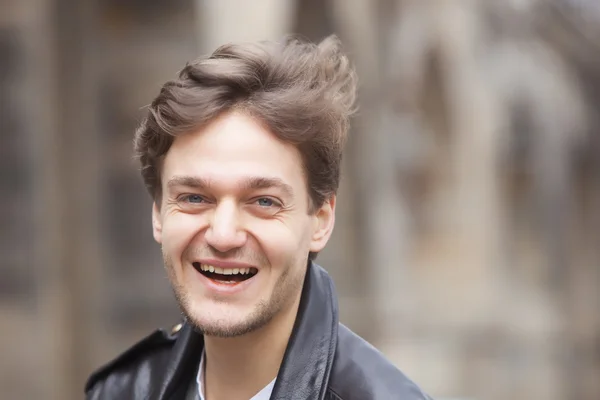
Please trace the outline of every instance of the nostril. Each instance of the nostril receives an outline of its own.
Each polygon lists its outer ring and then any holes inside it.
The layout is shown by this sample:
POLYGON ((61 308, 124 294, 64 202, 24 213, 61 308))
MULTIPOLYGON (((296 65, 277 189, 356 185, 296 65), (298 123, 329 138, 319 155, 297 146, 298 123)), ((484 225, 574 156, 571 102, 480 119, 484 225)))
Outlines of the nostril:
POLYGON ((214 227, 210 227, 206 232, 205 237, 207 244, 220 252, 226 252, 233 249, 241 247, 246 243, 247 238, 244 231, 236 229, 217 229, 214 227))

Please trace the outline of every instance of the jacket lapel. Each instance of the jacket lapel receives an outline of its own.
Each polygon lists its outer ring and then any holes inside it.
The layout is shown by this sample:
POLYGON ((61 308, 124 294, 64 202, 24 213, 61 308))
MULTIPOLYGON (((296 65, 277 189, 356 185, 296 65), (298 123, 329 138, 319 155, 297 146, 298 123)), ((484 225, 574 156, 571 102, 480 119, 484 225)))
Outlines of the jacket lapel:
POLYGON ((293 331, 288 344, 272 395, 270 400, 322 400, 325 396, 334 358, 337 343, 338 317, 338 307, 332 280, 324 269, 310 261, 308 266, 298 313, 293 331))
POLYGON ((203 336, 194 331, 189 323, 185 321, 172 350, 172 355, 168 364, 164 366, 163 379, 159 382, 157 382, 148 400, 167 400, 183 399, 188 386, 198 368, 200 357, 204 344, 203 336))

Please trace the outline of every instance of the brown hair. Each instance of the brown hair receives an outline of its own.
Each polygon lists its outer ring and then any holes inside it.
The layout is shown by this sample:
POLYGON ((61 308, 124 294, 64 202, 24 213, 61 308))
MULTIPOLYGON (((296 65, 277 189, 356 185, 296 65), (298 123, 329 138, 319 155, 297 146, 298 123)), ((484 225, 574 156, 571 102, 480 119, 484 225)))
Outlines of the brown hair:
POLYGON ((141 163, 141 170, 145 185, 155 200, 160 203, 161 196, 160 163, 176 136, 196 130, 227 111, 239 110, 259 120, 280 139, 297 147, 302 156, 311 203, 311 210, 317 210, 339 187, 342 150, 347 134, 349 117, 353 111, 356 88, 356 75, 347 58, 342 52, 339 40, 334 36, 330 36, 317 45, 293 38, 287 38, 283 43, 267 42, 239 44, 228 44, 220 47, 211 55, 187 64, 175 79, 166 83, 151 104, 147 115, 136 132, 134 143, 135 152, 141 163))

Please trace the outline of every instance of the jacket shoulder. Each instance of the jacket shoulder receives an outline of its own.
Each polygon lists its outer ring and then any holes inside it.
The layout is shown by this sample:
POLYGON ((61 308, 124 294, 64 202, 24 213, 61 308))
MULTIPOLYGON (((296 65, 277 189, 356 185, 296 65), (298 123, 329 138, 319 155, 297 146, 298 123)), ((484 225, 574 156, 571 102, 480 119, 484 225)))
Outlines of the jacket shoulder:
POLYGON ((340 323, 338 331, 338 340, 331 378, 329 384, 329 398, 333 400, 385 399, 390 400, 432 400, 418 386, 389 361, 373 346, 340 323))
POLYGON ((147 390, 149 384, 139 385, 143 382, 151 383, 153 375, 158 371, 152 371, 151 365, 164 365, 160 363, 155 362, 161 359, 166 360, 176 339, 181 326, 178 324, 170 330, 158 329, 135 344, 112 360, 105 364, 92 373, 86 382, 85 391, 87 399, 125 399, 140 398, 139 390, 147 390))

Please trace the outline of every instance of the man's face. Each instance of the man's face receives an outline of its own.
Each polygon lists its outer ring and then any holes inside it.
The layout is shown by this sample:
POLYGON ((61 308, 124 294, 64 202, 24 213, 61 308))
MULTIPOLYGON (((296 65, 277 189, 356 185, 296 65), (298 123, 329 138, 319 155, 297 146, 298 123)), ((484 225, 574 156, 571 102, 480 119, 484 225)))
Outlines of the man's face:
POLYGON ((230 113, 222 116, 201 130, 176 138, 164 159, 162 170, 162 198, 160 206, 155 204, 153 211, 154 238, 161 244, 166 268, 180 304, 190 321, 206 334, 225 337, 238 336, 262 327, 280 312, 290 308, 301 291, 309 251, 318 252, 325 246, 334 224, 335 197, 314 213, 309 213, 309 198, 300 154, 294 146, 282 142, 253 119, 241 113, 230 113))

